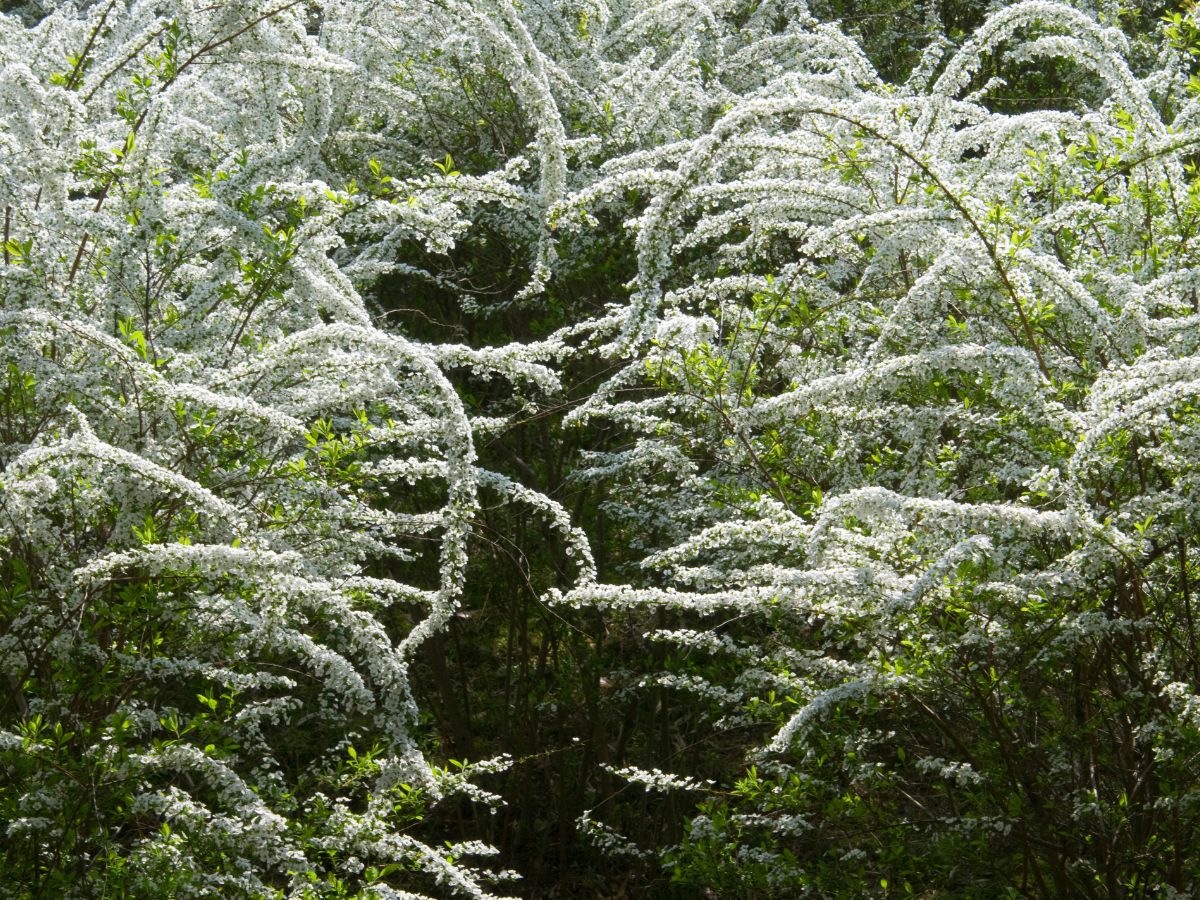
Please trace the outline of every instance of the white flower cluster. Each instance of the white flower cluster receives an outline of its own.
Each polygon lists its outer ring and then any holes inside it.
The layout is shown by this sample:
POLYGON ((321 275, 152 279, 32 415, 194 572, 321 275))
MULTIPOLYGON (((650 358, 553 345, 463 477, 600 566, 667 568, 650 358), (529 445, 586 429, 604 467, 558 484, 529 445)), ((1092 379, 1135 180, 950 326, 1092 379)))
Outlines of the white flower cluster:
POLYGON ((677 790, 690 791, 706 790, 714 783, 713 781, 682 777, 656 769, 645 770, 632 766, 616 768, 602 764, 603 769, 634 784, 638 784, 651 791, 664 793, 677 790))
POLYGON ((418 715, 407 667, 424 642, 444 628, 459 603, 480 486, 530 506, 563 533, 585 581, 595 580, 590 548, 558 503, 476 466, 473 422, 449 374, 504 381, 526 397, 557 391, 562 341, 494 348, 420 342, 379 326, 371 290, 390 271, 444 286, 447 279, 406 259, 450 253, 477 222, 528 250, 528 298, 542 288, 556 261, 548 213, 567 192, 567 135, 558 107, 567 75, 534 44, 533 28, 510 3, 424 3, 386 7, 357 2, 197 4, 108 1, 29 6, 0 14, 0 365, 7 379, 0 431, 0 558, 15 604, 6 607, 0 661, 23 730, 4 728, 0 768, 23 815, 8 832, 44 832, 33 842, 71 844, 54 826, 79 835, 78 853, 99 852, 121 834, 130 894, 175 893, 168 876, 199 879, 180 892, 305 896, 313 879, 362 877, 363 866, 400 864, 400 874, 372 885, 373 896, 415 897, 405 883, 460 896, 489 897, 489 874, 459 861, 488 849, 473 841, 440 851, 407 834, 392 794, 403 783, 428 803, 455 791, 492 803, 495 796, 430 766, 412 734, 418 715), (530 148, 498 138, 492 171, 462 173, 447 152, 463 143, 444 123, 463 112, 455 66, 468 78, 501 79, 535 138, 530 148), (61 790, 64 771, 99 751, 128 800, 93 796, 81 822, 61 790), (320 785, 351 783, 332 760, 349 732, 371 733, 378 749, 363 765, 361 795, 320 802, 320 785))
MULTIPOLYGON (((741 668, 727 684, 693 672, 650 673, 639 684, 692 693, 743 722, 777 690, 763 759, 796 753, 837 715, 922 695, 931 671, 1003 681, 1024 665, 1070 665, 1104 641, 1127 641, 1122 658, 1141 660, 1147 633, 1174 615, 1158 598, 1191 595, 1190 541, 1200 523, 1200 354, 1194 161, 1200 114, 1181 53, 1164 50, 1147 73, 1122 35, 1080 4, 1027 0, 1001 7, 959 48, 934 40, 903 86, 882 79, 857 43, 796 0, 521 4, 497 0, 186 3, 176 0, 27 3, 0 19, 0 557, 6 589, 0 663, 13 695, 0 735, 4 772, 21 772, 8 833, 32 854, 71 805, 58 758, 103 756, 121 784, 130 879, 193 872, 212 889, 303 896, 312 878, 358 878, 366 865, 406 865, 377 896, 412 897, 403 880, 461 896, 489 897, 488 875, 459 861, 482 844, 437 849, 406 832, 405 803, 457 791, 497 799, 424 758, 408 667, 459 609, 480 495, 494 494, 543 518, 576 567, 550 601, 611 614, 670 613, 648 630, 663 644, 711 653, 741 668), (605 356, 614 368, 564 419, 567 426, 613 422, 629 440, 585 455, 570 479, 596 488, 640 564, 602 583, 588 539, 562 503, 478 464, 475 440, 502 432, 506 419, 472 407, 464 382, 510 385, 505 415, 561 388, 575 359, 605 356), (611 221, 625 230, 633 279, 547 339, 486 346, 418 339, 386 321, 376 288, 387 275, 480 317, 535 308, 575 260, 601 245, 611 221), (1092 103, 1013 113, 990 70, 1069 58, 1092 103), (471 253, 506 259, 507 282, 480 286, 457 267, 471 253), (1030 610, 1062 607, 1045 633, 1029 627, 1030 610), (345 741, 368 731, 379 745, 368 755, 345 741)), ((1142 732, 1168 744, 1195 724, 1194 694, 1175 647, 1149 677, 1128 680, 1175 716, 1142 732)), ((932 752, 919 758, 922 774, 967 786, 985 774, 932 752)), ((702 789, 703 780, 621 767, 615 773, 654 789, 702 789)), ((579 826, 616 853, 646 855, 585 812, 579 826)), ((866 726, 844 742, 856 778, 875 733, 866 726)), ((771 865, 770 851, 744 850, 747 863, 771 865)))
MULTIPOLYGON (((610 158, 555 210, 557 219, 583 232, 602 215, 621 214, 637 250, 637 273, 619 318, 602 320, 603 351, 624 367, 569 417, 575 424, 606 417, 632 436, 617 452, 592 454, 577 476, 608 488, 608 510, 636 534, 645 564, 628 585, 584 583, 556 598, 571 606, 689 621, 690 627, 649 632, 682 650, 718 653, 792 688, 766 752, 799 754, 819 723, 935 690, 933 671, 989 671, 982 659, 1020 660, 991 670, 999 684, 1026 665, 1058 667, 1116 641, 1133 647, 1191 624, 1198 489, 1196 405, 1200 391, 1196 296, 1194 144, 1200 105, 1178 51, 1163 51, 1148 73, 1122 33, 1077 4, 1027 0, 1001 7, 956 51, 935 40, 905 86, 884 83, 852 43, 798 15, 780 29, 680 26, 657 57, 662 78, 674 78, 680 126, 672 137, 610 158), (979 72, 1067 58, 1088 85, 1088 104, 1014 113, 979 72), (699 126, 674 48, 697 59, 720 106, 699 126), (1063 608, 1035 639, 1028 617, 1063 608), (738 637, 752 620, 764 623, 748 644, 738 637)), ((1171 741, 1193 732, 1194 654, 1171 637, 1171 665, 1153 690, 1157 706, 1172 709, 1171 741)), ((734 722, 759 693, 761 676, 702 687, 703 676, 669 674, 642 679, 724 702, 734 722)), ((980 783, 986 774, 930 754, 916 769, 961 787, 980 783)), ((1145 690, 1145 671, 1118 690, 1145 690)))

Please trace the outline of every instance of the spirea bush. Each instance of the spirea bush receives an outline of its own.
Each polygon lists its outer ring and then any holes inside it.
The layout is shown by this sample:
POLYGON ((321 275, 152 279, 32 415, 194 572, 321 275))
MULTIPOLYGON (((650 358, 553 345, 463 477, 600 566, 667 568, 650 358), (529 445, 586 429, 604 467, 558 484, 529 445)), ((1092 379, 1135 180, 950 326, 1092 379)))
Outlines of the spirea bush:
POLYGON ((409 662, 457 608, 480 486, 555 514, 553 503, 477 467, 473 422, 446 372, 507 380, 518 397, 556 387, 538 349, 423 344, 379 327, 363 293, 402 261, 401 244, 444 253, 486 205, 491 228, 511 230, 528 249, 528 281, 536 285, 549 257, 542 209, 561 192, 561 142, 550 124, 538 130, 537 149, 477 176, 458 172, 451 157, 422 145, 424 120, 458 112, 438 98, 457 83, 432 61, 481 57, 484 78, 509 79, 536 122, 558 123, 545 112, 545 78, 528 71, 528 35, 509 10, 301 3, 169 4, 108 1, 0 16, 0 207, 3 211, 0 329, 4 387, 0 487, 4 697, 0 725, 0 892, 7 896, 205 897, 491 895, 490 877, 468 861, 490 848, 421 835, 419 825, 442 799, 458 794, 493 802, 469 781, 474 766, 434 766, 410 685, 409 662))
MULTIPOLYGON (((596 711, 570 795, 596 798, 575 826, 654 891, 745 896, 1190 896, 1200 862, 1200 655, 1195 617, 1200 329, 1195 257, 1200 230, 1198 34, 1190 13, 1028 0, 983 15, 932 2, 868 35, 841 4, 741 3, 286 2, 99 2, 8 6, 0 18, 0 378, 0 663, 6 683, 0 706, 0 893, 20 897, 490 897, 515 873, 481 863, 494 848, 446 829, 451 810, 524 801, 481 788, 511 761, 446 762, 444 743, 471 743, 418 706, 420 667, 483 591, 467 580, 485 549, 509 539, 484 527, 497 504, 538 522, 556 565, 537 608, 575 631, 577 652, 602 654, 609 634, 633 634, 609 679, 526 645, 563 693, 631 722, 650 709, 662 740, 604 734, 596 711), (563 427, 540 437, 544 461, 495 449, 555 415, 563 427)), ((542 590, 522 567, 515 591, 542 590)))
MULTIPOLYGON (((1185 896, 1197 890, 1198 832, 1196 567, 1197 257, 1196 102, 1186 15, 1165 22, 1153 49, 1116 29, 1116 12, 1028 1, 1001 8, 957 48, 934 39, 904 84, 882 82, 855 43, 831 28, 759 6, 747 24, 676 39, 721 47, 706 67, 712 123, 680 129, 672 141, 605 161, 596 179, 558 207, 561 223, 623 209, 638 262, 629 302, 613 308, 605 350, 627 365, 570 416, 578 424, 601 418, 624 425, 630 445, 594 459, 579 476, 604 479, 647 551, 631 584, 581 585, 559 601, 641 621, 649 639, 669 648, 664 671, 642 667, 638 682, 648 703, 669 690, 743 754, 743 775, 680 785, 698 804, 680 842, 665 853, 674 878, 731 896, 1185 896), (1060 92, 1027 112, 1003 108, 992 95, 1038 87, 1022 73, 1061 62, 1060 92)), ((620 812, 583 817, 610 846, 620 812)))

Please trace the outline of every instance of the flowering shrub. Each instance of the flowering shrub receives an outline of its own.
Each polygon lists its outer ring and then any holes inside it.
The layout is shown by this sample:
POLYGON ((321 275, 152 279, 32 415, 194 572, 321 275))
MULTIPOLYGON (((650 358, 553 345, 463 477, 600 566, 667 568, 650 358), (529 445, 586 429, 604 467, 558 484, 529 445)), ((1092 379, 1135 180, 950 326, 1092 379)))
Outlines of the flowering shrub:
MULTIPOLYGON (((466 791, 488 801, 460 772, 445 772, 428 762, 408 669, 423 642, 442 630, 458 604, 482 473, 475 461, 474 426, 446 372, 461 369, 508 380, 521 393, 557 384, 533 351, 424 345, 378 327, 362 292, 402 260, 396 246, 413 242, 435 252, 451 247, 481 203, 503 211, 505 227, 526 230, 533 268, 550 245, 536 237, 541 205, 554 197, 558 144, 545 138, 539 182, 522 182, 523 163, 469 177, 418 143, 421 126, 405 113, 415 98, 437 105, 428 62, 448 38, 443 8, 376 14, 359 5, 280 3, 214 5, 107 2, 0 20, 2 266, 4 395, 0 485, 5 695, 0 734, 0 814, 6 842, 0 880, 5 896, 416 896, 407 889, 491 897, 486 876, 464 860, 489 849, 478 842, 447 848, 412 831, 441 798, 466 791)), ((471 40, 508 46, 521 31, 477 14, 471 40)), ((509 66, 518 91, 537 97, 538 83, 509 66)))
POLYGON ((601 416, 626 426, 634 447, 591 462, 618 492, 655 479, 662 494, 631 514, 656 536, 635 587, 585 584, 562 595, 562 603, 642 615, 653 639, 674 649, 664 673, 645 672, 641 685, 688 695, 718 733, 763 732, 742 776, 704 797, 669 859, 677 879, 717 888, 722 894, 852 896, 936 890, 958 895, 1112 896, 1197 889, 1196 693, 1194 443, 1196 206, 1194 100, 1179 37, 1137 74, 1129 66, 1145 49, 1083 11, 1037 0, 1004 7, 957 50, 933 42, 904 85, 882 83, 854 44, 827 27, 793 23, 770 36, 729 33, 747 47, 712 64, 723 110, 710 127, 650 153, 615 158, 563 206, 563 221, 617 203, 634 187, 648 198, 632 220, 638 265, 630 302, 611 319, 609 351, 632 361, 573 416, 578 423, 601 416), (997 111, 999 75, 1048 58, 1070 61, 1079 96, 1033 112, 997 111), (735 64, 757 53, 779 65, 748 84, 735 64))
POLYGON ((1197 890, 1200 637, 1194 624, 1197 367, 1197 30, 1191 15, 1025 0, 987 15, 936 3, 860 39, 829 21, 845 4, 422 2, 392 6, 325 0, 211 5, 107 1, 17 6, 0 16, 0 336, 0 650, 1 892, 15 896, 488 897, 513 873, 474 862, 507 838, 461 811, 512 802, 524 824, 543 812, 516 790, 492 794, 472 779, 570 758, 555 830, 589 835, 663 896, 656 872, 727 895, 1183 896, 1197 890), (517 710, 548 719, 555 742, 586 724, 582 740, 511 747, 476 732, 517 710), (508 584, 472 583, 498 549, 517 560, 508 584), (528 593, 535 616, 512 601, 497 640, 490 599, 528 593), (449 682, 447 636, 474 713, 449 682), (513 701, 512 670, 540 700, 513 701), (446 746, 492 760, 446 763, 446 746))

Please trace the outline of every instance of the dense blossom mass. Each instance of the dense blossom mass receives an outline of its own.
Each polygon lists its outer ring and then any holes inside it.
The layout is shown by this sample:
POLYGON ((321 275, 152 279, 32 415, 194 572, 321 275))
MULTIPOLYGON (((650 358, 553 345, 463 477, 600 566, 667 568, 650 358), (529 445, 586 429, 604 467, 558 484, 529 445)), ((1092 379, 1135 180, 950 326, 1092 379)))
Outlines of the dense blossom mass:
POLYGON ((1186 897, 1200 890, 1200 634, 1194 602, 1200 523, 1200 175, 1200 29, 1186 9, 1139 3, 906 4, 901 12, 801 0, 645 2, 32 0, 0 4, 0 379, 0 895, 18 897, 201 897, 794 896, 1186 897))

